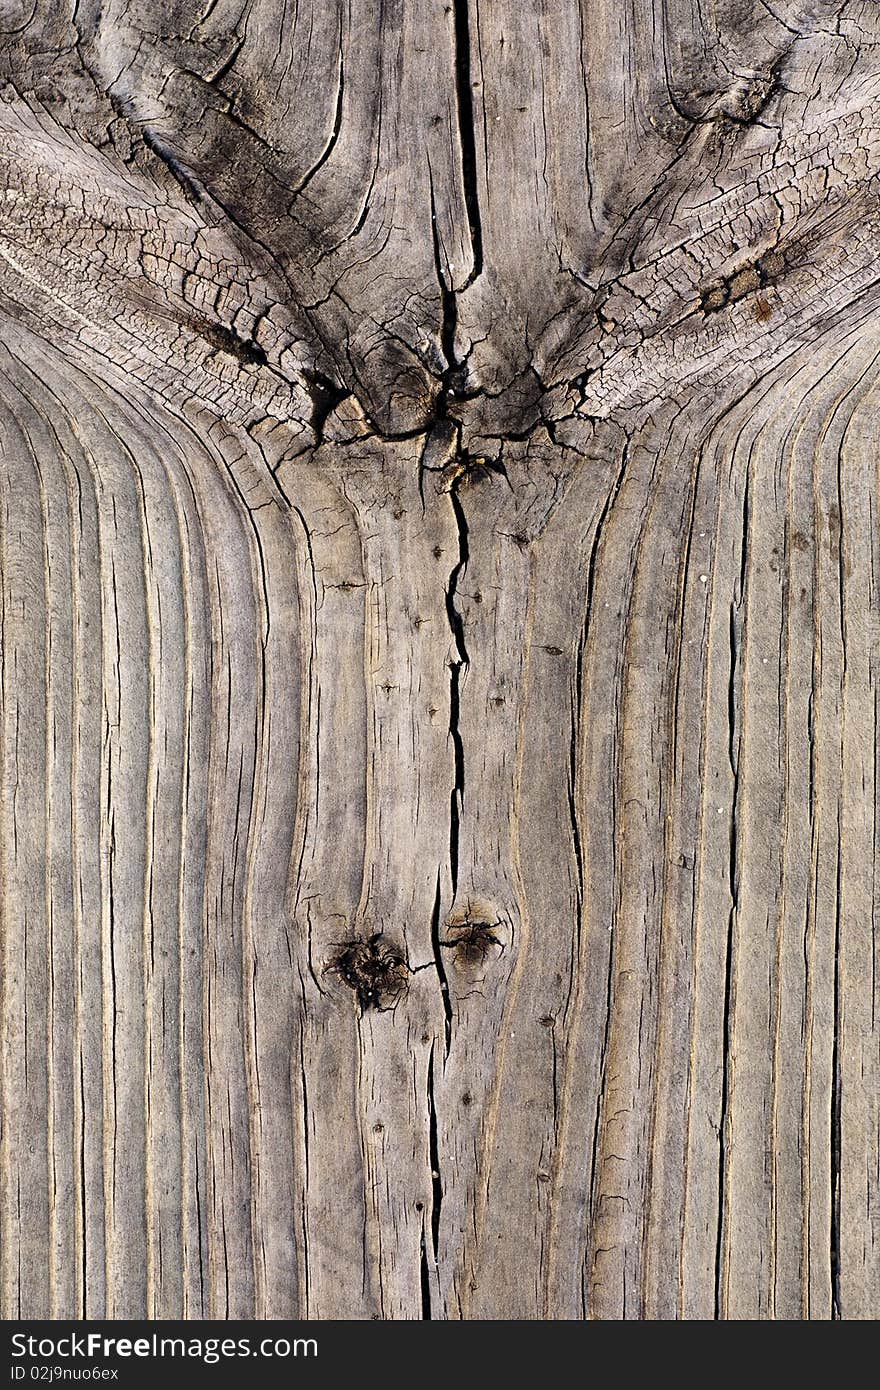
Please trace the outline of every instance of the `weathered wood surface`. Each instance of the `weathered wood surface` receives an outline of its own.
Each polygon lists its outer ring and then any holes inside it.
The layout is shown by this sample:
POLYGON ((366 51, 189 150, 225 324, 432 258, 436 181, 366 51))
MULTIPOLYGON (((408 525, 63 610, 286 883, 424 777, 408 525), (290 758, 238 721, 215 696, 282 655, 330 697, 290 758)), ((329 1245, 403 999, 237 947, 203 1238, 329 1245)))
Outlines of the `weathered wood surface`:
POLYGON ((749 0, 357 0, 5 2, 0 115, 0 448, 2 452, 2 1306, 5 1316, 416 1318, 873 1318, 880 1310, 877 961, 877 780, 880 43, 877 4, 749 0))

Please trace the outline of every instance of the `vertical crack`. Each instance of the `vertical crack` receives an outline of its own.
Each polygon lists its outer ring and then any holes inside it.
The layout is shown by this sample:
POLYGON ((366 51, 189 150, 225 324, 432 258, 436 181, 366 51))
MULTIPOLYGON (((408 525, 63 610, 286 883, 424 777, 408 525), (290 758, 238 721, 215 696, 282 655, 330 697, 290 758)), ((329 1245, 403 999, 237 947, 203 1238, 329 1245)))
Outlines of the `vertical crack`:
POLYGON ((748 608, 748 582, 747 563, 751 514, 750 503, 750 479, 747 471, 743 498, 741 556, 741 566, 729 615, 728 752, 732 782, 729 836, 730 907, 728 917, 722 1011, 722 1069, 718 1142, 718 1215, 715 1258, 715 1320, 726 1316, 726 1270, 728 1230, 728 1193, 732 1114, 731 1108, 735 1050, 736 996, 735 973, 739 926, 738 920, 741 868, 741 844, 740 827, 742 807, 741 763, 743 737, 743 666, 746 638, 745 625, 748 608))
POLYGON ((830 1129, 831 1133, 830 1173, 831 1197, 830 1247, 829 1251, 832 1301, 831 1312, 832 1321, 842 1319, 841 1304, 841 1133, 842 1087, 840 1048, 840 978, 842 865, 841 860, 841 825, 838 811, 837 871, 834 940, 832 1076, 830 1129))
POLYGON ((445 365, 441 378, 441 388, 435 404, 435 412, 437 420, 447 418, 449 398, 463 392, 465 370, 457 355, 455 341, 457 325, 457 305, 456 294, 449 275, 448 266, 444 264, 437 221, 436 206, 432 176, 429 167, 429 188, 433 253, 435 273, 440 293, 441 319, 439 334, 445 365))
POLYGON ((432 1320, 430 1289, 430 1279, 424 1229, 421 1234, 420 1251, 420 1279, 422 1320, 432 1320))
POLYGON ((723 1063, 721 1087, 720 1115, 718 1133, 718 1213, 715 1256, 715 1319, 719 1320, 724 1316, 725 1304, 724 1240, 725 1236, 728 1153, 728 1132, 730 1120, 730 1061, 732 1045, 732 1006, 734 927, 736 907, 732 904, 729 915, 726 948, 722 1011, 723 1063))
MULTIPOLYGON (((449 858, 452 897, 457 896, 460 828, 464 797, 464 748, 460 725, 460 700, 462 676, 469 663, 463 616, 457 606, 458 584, 469 560, 469 536, 467 520, 458 487, 470 457, 461 445, 461 424, 449 415, 449 400, 464 393, 466 370, 456 354, 457 302, 448 267, 444 267, 437 221, 433 182, 429 171, 431 218, 435 270, 441 302, 440 341, 444 359, 440 388, 435 403, 435 427, 427 439, 420 463, 419 485, 424 508, 423 476, 434 441, 443 459, 442 472, 454 458, 456 469, 447 488, 457 530, 457 556, 445 586, 445 610, 455 649, 450 655, 449 734, 453 750, 453 785, 450 793, 449 858)), ((427 1099, 432 1202, 430 1228, 435 1271, 438 1265, 440 1220, 443 1191, 440 1174, 437 1120, 434 1092, 434 1048, 432 1044, 427 1077, 427 1099)), ((431 943, 443 1002, 445 1057, 449 1055, 452 1027, 452 1007, 440 941, 441 877, 439 869, 431 925, 431 943)), ((424 1227, 421 1244, 421 1295, 423 1320, 431 1319, 431 1289, 424 1227)), ((456 3, 456 52, 461 53, 459 30, 462 24, 467 45, 467 3, 456 3)), ((468 204, 476 267, 480 247, 478 210, 474 201, 473 212, 468 204)), ((465 80, 470 103, 469 50, 465 48, 464 73, 459 67, 459 84, 465 80)), ((469 182, 465 135, 462 139, 466 189, 469 182)), ((473 141, 472 110, 470 114, 470 166, 473 170, 473 141)), ((459 88, 460 125, 463 94, 459 88)))
MULTIPOLYGON (((429 166, 429 180, 433 255, 441 305, 440 343, 445 363, 435 404, 435 431, 445 451, 454 452, 458 469, 447 489, 456 524, 458 553, 445 588, 445 609, 455 648, 450 660, 449 735, 453 749, 454 776, 450 797, 449 857, 452 897, 457 894, 460 827, 464 798, 464 749, 460 726, 460 700, 462 676, 469 663, 463 617, 457 606, 458 584, 469 560, 469 530, 458 487, 468 462, 468 452, 461 447, 461 424, 449 416, 449 400, 465 394, 466 365, 458 360, 456 345, 457 300, 448 265, 444 265, 437 220, 433 180, 429 166)), ((470 284, 482 270, 482 238, 476 182, 476 162, 470 74, 470 44, 467 0, 453 0, 454 8, 458 115, 465 199, 471 235, 473 269, 466 285, 470 284)), ((435 1270, 438 1264, 442 1191, 434 1087, 434 1048, 432 1044, 428 1068, 427 1095, 429 1130, 429 1158, 432 1184, 431 1239, 435 1270)), ((448 1058, 452 1028, 452 1008, 439 935, 441 899, 441 881, 439 870, 431 927, 431 941, 443 1001, 445 1054, 448 1058)), ((423 1228, 421 1250, 422 1319, 431 1319, 430 1274, 423 1228)), ((423 486, 428 444, 420 465, 420 492, 423 486)))
POLYGON ((477 183, 476 145, 471 72, 471 56, 468 0, 453 0, 456 93, 459 139, 461 153, 464 200, 468 219, 473 257, 473 268, 465 287, 473 282, 482 271, 483 260, 482 232, 477 183))
MULTIPOLYGON (((467 289, 481 273, 483 264, 482 235, 478 198, 473 104, 471 82, 468 0, 453 0, 457 111, 465 207, 468 219, 473 260, 472 270, 460 289, 467 289)), ((448 261, 442 253, 432 172, 429 161, 428 168, 433 256, 441 303, 441 321, 439 333, 445 364, 441 379, 441 389, 435 407, 437 420, 447 417, 449 398, 465 394, 466 365, 458 358, 455 340, 457 327, 457 295, 448 261)))
POLYGON ((432 1045, 428 1066, 427 1081, 427 1095, 429 1126, 429 1160, 431 1168, 432 1190, 431 1231, 432 1250, 435 1268, 438 1262, 439 1248, 439 1233, 443 1191, 440 1173, 437 1119, 434 1092, 434 1049, 432 1045))
POLYGON ((440 873, 438 869, 435 899, 431 922, 431 940, 435 963, 440 985, 444 1010, 445 1054, 448 1058, 451 1042, 452 1020, 452 1007, 439 937, 439 930, 441 899, 441 888, 440 873))
POLYGON ((463 618, 456 605, 458 582, 468 563, 469 553, 467 520, 458 491, 460 478, 456 477, 450 486, 449 495, 457 526, 458 540, 458 559, 450 574, 446 590, 446 611, 449 624, 454 640, 456 657, 450 661, 450 697, 449 732, 453 747, 454 763, 454 780, 450 798, 450 869, 453 897, 457 891, 460 823, 465 791, 464 750, 460 727, 460 695, 462 675, 470 663, 465 641, 463 618))
POLYGON ((730 674, 728 692, 728 751, 733 781, 732 807, 729 833, 730 887, 731 900, 728 918, 722 1012, 722 1037, 723 1059, 718 1137, 718 1214, 715 1259, 715 1320, 724 1317, 725 1289, 724 1247, 727 1217, 726 1209, 729 1159, 729 1140, 734 1020, 734 960, 739 891, 740 734, 738 676, 741 658, 741 631, 735 604, 730 605, 730 674))

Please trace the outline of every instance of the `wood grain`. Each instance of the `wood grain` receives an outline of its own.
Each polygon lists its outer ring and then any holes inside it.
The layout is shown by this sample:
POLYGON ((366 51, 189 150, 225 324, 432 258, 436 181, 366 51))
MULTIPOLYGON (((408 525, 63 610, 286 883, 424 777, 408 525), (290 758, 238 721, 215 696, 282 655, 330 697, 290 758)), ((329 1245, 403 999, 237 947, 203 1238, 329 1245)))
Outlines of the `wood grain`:
POLYGON ((758 0, 339 2, 59 0, 4 7, 0 115, 0 562, 2 566, 2 1092, 0 1304, 4 1317, 418 1319, 873 1319, 880 1310, 880 1034, 877 979, 880 293, 880 36, 876 6, 857 0, 758 0))

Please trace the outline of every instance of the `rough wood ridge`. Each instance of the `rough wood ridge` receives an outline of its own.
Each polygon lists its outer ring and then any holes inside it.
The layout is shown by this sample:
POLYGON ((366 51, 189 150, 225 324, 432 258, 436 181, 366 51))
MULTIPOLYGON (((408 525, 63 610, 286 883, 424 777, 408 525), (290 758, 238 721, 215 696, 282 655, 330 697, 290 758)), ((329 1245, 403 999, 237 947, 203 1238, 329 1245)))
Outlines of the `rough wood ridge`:
POLYGON ((0 554, 2 558, 2 1312, 6 1317, 873 1318, 880 1310, 877 973, 880 290, 880 14, 867 0, 162 0, 6 0, 0 48, 0 554))

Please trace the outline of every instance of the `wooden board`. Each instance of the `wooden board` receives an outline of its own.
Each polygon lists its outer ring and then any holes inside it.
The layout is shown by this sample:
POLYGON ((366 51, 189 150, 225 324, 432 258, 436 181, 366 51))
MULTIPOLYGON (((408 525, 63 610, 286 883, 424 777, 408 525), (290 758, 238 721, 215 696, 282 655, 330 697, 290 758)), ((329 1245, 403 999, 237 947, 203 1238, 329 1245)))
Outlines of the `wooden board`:
POLYGON ((5 1317, 462 1319, 872 1319, 880 1310, 877 955, 880 296, 880 19, 868 0, 534 0, 284 0, 8 2, 0 48, 0 556, 2 560, 2 1311, 5 1317))

